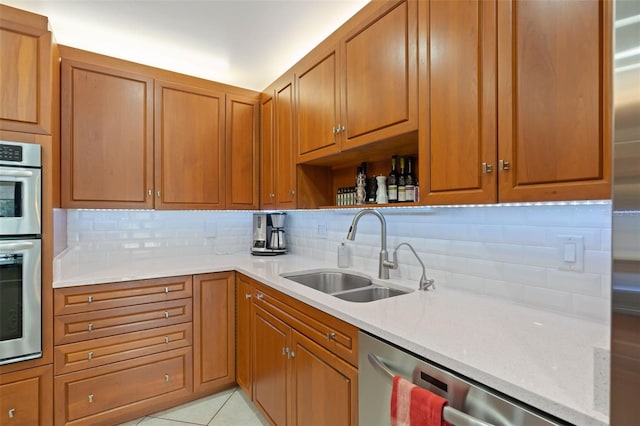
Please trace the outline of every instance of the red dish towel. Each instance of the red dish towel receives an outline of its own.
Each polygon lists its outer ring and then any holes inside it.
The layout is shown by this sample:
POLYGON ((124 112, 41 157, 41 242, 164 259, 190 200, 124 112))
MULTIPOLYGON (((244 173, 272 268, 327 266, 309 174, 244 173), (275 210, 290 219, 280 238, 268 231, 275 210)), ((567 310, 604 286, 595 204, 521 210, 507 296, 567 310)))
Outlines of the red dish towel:
POLYGON ((448 404, 446 399, 415 385, 409 381, 399 376, 395 376, 393 380, 393 385, 391 399, 391 426, 451 426, 448 422, 444 421, 442 415, 444 407, 448 404))

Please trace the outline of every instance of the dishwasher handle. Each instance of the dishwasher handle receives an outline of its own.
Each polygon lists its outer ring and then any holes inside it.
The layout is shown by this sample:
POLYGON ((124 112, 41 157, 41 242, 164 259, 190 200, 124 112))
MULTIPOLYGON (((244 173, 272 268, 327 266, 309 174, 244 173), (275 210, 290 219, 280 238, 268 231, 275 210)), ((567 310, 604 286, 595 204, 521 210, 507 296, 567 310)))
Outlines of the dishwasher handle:
MULTIPOLYGON (((496 426, 469 415, 450 406, 445 406, 443 409, 443 419, 455 426, 496 426)), ((368 353, 368 358, 370 363, 374 368, 376 370, 391 380, 396 376, 384 363, 379 357, 372 353, 368 353)))

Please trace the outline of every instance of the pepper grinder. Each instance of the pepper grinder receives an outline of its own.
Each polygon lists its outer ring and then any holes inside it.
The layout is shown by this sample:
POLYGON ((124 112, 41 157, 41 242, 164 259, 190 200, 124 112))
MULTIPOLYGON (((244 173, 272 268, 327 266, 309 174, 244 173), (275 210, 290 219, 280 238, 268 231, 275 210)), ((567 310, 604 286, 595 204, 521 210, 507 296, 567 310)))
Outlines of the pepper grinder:
POLYGON ((388 199, 386 185, 386 176, 378 176, 376 177, 377 183, 377 189, 376 200, 377 204, 386 204, 388 203, 388 199))

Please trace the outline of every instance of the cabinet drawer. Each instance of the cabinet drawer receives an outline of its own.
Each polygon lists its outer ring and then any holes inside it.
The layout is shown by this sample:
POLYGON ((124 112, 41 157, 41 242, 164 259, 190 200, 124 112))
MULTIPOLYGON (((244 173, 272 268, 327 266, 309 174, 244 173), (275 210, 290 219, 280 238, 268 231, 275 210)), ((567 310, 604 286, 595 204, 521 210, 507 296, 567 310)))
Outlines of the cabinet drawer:
POLYGON ((191 392, 192 378, 191 348, 183 348, 165 353, 153 355, 84 371, 55 377, 55 391, 56 397, 64 398, 64 406, 56 412, 56 424, 105 424, 109 422, 117 423, 119 419, 126 418, 128 413, 134 413, 140 404, 150 405, 154 399, 165 398, 174 398, 178 399, 191 392))
POLYGON ((255 294, 254 303, 283 320, 307 337, 324 347, 356 367, 358 363, 357 334, 359 329, 351 325, 317 309, 268 287, 255 282, 255 294))
POLYGON ((53 377, 51 365, 36 368, 28 369, 0 376, 0 425, 15 426, 48 425, 52 424, 51 418, 53 411, 52 397, 53 377))
POLYGON ((190 322, 192 318, 192 298, 133 306, 60 316, 54 317, 54 335, 55 345, 63 344, 110 336, 186 322, 190 322))
POLYGON ((56 346, 54 352, 55 374, 63 374, 104 365, 135 358, 163 352, 192 345, 192 322, 181 324, 102 338, 56 346))
POLYGON ((192 297, 192 276, 179 276, 163 278, 92 285, 55 289, 54 294, 54 315, 62 315, 142 304, 192 297))

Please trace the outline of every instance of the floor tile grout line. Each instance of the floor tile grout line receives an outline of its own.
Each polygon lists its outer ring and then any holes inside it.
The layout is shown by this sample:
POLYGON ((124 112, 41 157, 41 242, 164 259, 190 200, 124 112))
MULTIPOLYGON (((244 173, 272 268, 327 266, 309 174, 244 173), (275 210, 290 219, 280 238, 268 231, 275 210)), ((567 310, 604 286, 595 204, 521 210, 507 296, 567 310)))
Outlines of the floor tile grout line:
POLYGON ((208 426, 222 410, 230 400, 233 395, 238 391, 238 388, 236 387, 233 392, 231 392, 229 396, 224 402, 222 405, 214 414, 209 420, 206 424, 205 426, 208 426))

